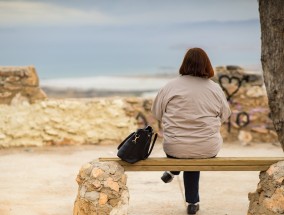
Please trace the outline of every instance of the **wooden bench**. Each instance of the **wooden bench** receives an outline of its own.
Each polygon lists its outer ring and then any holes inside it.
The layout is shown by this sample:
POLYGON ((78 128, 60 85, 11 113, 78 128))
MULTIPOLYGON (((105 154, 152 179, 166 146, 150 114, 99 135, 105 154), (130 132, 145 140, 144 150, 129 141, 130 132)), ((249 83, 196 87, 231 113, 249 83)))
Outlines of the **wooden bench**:
POLYGON ((207 159, 176 159, 160 157, 155 157, 140 161, 134 164, 130 164, 121 160, 118 158, 110 158, 99 158, 99 162, 105 162, 114 161, 118 163, 127 171, 266 171, 271 165, 280 161, 284 160, 284 157, 219 157, 207 159))

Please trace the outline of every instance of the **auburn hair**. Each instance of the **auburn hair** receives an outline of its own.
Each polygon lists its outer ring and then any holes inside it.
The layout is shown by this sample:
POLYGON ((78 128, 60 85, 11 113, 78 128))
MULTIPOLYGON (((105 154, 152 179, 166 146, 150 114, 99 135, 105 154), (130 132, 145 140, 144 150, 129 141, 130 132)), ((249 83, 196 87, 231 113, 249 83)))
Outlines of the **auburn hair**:
POLYGON ((214 71, 211 64, 210 60, 205 51, 200 48, 192 48, 187 51, 187 52, 184 57, 182 64, 179 70, 179 74, 183 76, 184 75, 188 75, 195 76, 208 79, 214 76, 214 71))

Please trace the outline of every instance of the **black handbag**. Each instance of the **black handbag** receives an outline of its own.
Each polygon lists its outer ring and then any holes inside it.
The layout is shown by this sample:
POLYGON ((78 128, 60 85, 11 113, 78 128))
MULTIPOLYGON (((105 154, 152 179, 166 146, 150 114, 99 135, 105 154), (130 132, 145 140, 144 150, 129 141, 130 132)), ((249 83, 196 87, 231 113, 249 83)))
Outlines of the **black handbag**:
POLYGON ((148 158, 152 151, 156 141, 157 137, 157 132, 154 136, 154 138, 152 144, 151 143, 153 135, 153 129, 151 126, 147 126, 147 127, 143 129, 139 129, 135 132, 131 133, 118 147, 118 151, 117 156, 122 159, 122 160, 132 164, 138 161, 148 158))

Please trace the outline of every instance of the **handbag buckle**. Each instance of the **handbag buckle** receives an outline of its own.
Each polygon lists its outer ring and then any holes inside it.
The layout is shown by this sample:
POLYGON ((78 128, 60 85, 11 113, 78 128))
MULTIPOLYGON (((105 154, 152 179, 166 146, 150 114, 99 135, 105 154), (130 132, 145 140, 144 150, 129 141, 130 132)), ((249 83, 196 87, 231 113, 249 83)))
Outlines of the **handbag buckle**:
POLYGON ((139 137, 136 133, 135 136, 134 140, 131 141, 136 144, 137 143, 137 139, 141 136, 139 134, 139 137))

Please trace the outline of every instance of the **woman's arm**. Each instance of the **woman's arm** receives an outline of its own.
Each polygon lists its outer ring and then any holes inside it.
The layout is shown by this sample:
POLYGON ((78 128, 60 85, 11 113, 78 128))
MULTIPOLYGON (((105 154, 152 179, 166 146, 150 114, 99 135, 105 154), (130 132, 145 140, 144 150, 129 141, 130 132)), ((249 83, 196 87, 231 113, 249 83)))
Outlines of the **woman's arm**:
POLYGON ((164 90, 160 89, 153 102, 151 111, 152 111, 153 116, 159 121, 163 120, 162 119, 163 114, 164 110, 164 104, 163 106, 164 101, 162 100, 164 100, 164 96, 163 91, 164 90))
POLYGON ((230 117, 231 113, 230 106, 229 108, 229 103, 228 103, 224 93, 221 89, 221 106, 220 115, 221 123, 223 123, 230 117))

